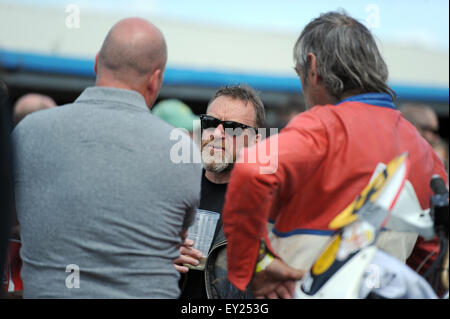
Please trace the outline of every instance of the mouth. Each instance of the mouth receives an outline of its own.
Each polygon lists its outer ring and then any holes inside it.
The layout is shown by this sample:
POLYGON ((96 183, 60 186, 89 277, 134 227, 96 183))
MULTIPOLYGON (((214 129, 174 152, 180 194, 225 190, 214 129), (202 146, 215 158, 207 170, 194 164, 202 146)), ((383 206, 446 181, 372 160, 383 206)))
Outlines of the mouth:
POLYGON ((205 148, 208 148, 214 151, 225 151, 225 148, 221 146, 216 145, 212 145, 208 144, 209 145, 205 145, 205 148))
POLYGON ((216 145, 206 144, 202 150, 202 154, 203 154, 206 156, 214 157, 218 157, 223 158, 225 155, 225 148, 220 145, 216 145))

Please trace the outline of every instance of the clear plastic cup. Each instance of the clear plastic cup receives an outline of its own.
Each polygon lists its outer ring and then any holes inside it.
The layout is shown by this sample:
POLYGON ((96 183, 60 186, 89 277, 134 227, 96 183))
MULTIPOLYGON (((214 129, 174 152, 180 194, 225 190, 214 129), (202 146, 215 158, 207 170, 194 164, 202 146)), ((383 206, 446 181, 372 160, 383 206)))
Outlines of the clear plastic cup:
POLYGON ((199 266, 185 265, 192 269, 203 270, 205 267, 206 258, 209 252, 210 247, 211 247, 216 228, 220 215, 219 213, 209 211, 200 209, 197 209, 194 224, 189 228, 188 233, 188 238, 194 241, 194 248, 202 252, 202 256, 199 266))

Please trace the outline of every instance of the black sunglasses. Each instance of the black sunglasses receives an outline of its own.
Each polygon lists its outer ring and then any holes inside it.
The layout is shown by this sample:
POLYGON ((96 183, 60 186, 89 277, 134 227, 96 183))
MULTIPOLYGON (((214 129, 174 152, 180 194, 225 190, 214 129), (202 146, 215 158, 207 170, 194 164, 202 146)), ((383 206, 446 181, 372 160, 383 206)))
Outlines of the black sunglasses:
MULTIPOLYGON (((242 134, 243 130, 251 128, 252 129, 257 133, 257 128, 252 127, 238 122, 232 121, 223 121, 212 116, 204 114, 202 114, 201 116, 200 114, 201 126, 202 129, 216 128, 221 124, 223 125, 224 129, 231 129, 233 130, 231 135, 235 136, 239 136, 242 134)), ((231 133, 226 130, 225 133, 231 133)))

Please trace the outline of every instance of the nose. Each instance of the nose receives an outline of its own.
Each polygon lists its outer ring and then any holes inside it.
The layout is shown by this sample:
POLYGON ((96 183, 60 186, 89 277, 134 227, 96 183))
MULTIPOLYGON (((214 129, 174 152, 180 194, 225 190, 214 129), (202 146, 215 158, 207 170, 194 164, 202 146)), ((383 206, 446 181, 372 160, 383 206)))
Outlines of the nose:
POLYGON ((214 130, 211 135, 214 139, 220 139, 225 137, 225 131, 223 125, 224 124, 219 124, 214 130))

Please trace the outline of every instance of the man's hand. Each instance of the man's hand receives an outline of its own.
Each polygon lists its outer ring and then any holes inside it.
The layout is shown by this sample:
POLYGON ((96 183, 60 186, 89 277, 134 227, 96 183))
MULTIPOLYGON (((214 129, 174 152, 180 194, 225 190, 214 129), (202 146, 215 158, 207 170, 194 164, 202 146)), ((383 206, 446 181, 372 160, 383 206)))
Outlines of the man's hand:
POLYGON ((302 270, 298 270, 291 267, 278 258, 275 258, 265 269, 257 273, 255 273, 250 285, 251 290, 255 298, 260 299, 262 298, 275 299, 281 298, 286 299, 291 299, 294 293, 295 282, 301 279, 306 271, 302 270))
POLYGON ((181 256, 174 260, 174 267, 181 273, 187 273, 189 270, 189 268, 183 264, 188 264, 194 266, 198 266, 200 262, 200 258, 202 257, 202 253, 198 250, 193 248, 194 242, 190 239, 184 239, 183 243, 182 243, 179 248, 181 256))

